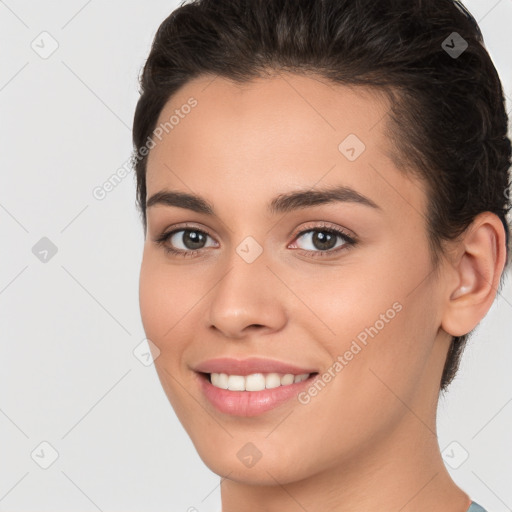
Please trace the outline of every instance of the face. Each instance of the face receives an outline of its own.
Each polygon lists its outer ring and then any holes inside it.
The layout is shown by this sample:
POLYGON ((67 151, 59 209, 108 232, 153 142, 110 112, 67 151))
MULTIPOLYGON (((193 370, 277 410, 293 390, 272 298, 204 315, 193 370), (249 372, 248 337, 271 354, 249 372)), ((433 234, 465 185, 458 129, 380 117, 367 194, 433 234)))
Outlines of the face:
POLYGON ((352 467, 367 454, 399 449, 398 435, 420 436, 421 422, 411 420, 410 410, 432 424, 449 337, 441 335, 440 278, 432 274, 426 228, 426 197, 423 185, 404 176, 392 164, 390 143, 385 134, 387 104, 383 97, 362 89, 329 84, 317 78, 285 74, 240 85, 219 78, 203 77, 188 83, 165 105, 157 125, 176 118, 149 153, 147 170, 147 230, 140 276, 140 309, 146 335, 155 344, 155 368, 171 404, 205 464, 215 472, 241 482, 268 483, 296 481, 337 467, 352 467), (222 357, 240 360, 256 357, 288 364, 315 374, 283 394, 285 385, 265 391, 213 391, 220 407, 209 399, 212 387, 196 369, 209 360, 222 357), (192 201, 177 205, 176 196, 154 196, 164 191, 200 196, 213 210, 191 209, 192 201), (338 193, 327 197, 318 194, 337 187, 338 193), (193 108, 184 107, 192 96, 197 102, 193 108), (303 192, 292 201, 286 197, 297 192, 303 192))

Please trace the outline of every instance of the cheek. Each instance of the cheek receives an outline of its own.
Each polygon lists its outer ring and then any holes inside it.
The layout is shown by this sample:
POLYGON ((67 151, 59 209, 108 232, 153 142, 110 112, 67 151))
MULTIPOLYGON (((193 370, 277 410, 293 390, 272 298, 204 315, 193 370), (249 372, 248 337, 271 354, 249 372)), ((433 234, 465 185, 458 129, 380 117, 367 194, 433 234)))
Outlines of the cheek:
POLYGON ((160 349, 159 362, 167 368, 177 370, 179 365, 183 364, 184 356, 191 338, 200 327, 198 321, 201 316, 200 310, 203 306, 205 297, 215 282, 199 269, 190 265, 182 265, 171 263, 157 250, 147 246, 144 252, 140 270, 139 283, 139 305, 142 322, 146 336, 160 349))
POLYGON ((170 343, 176 339, 176 332, 180 325, 180 320, 185 316, 188 305, 186 297, 186 290, 180 282, 176 270, 162 262, 162 258, 155 255, 153 250, 145 249, 139 279, 139 303, 141 318, 146 335, 150 339, 160 348, 161 354, 165 359, 166 353, 171 345, 176 349, 176 343, 170 343))
POLYGON ((195 289, 198 285, 197 280, 185 277, 188 275, 177 267, 166 264, 165 260, 156 250, 146 247, 144 253, 139 276, 139 303, 142 321, 147 335, 151 340, 150 333, 158 344, 165 344, 165 340, 172 337, 175 330, 197 299, 194 299, 200 291, 195 289))
POLYGON ((159 266, 153 263, 145 250, 144 254, 139 277, 139 303, 142 322, 147 336, 158 344, 157 339, 163 331, 163 320, 165 317, 165 312, 168 308, 166 290, 166 283, 159 270, 159 266))
POLYGON ((180 367, 183 352, 186 348, 186 338, 184 331, 187 327, 187 313, 198 300, 193 298, 194 293, 188 289, 185 283, 184 273, 167 265, 161 255, 149 248, 145 248, 139 276, 139 302, 141 317, 146 336, 159 348, 159 354, 154 362, 156 371, 162 387, 179 419, 187 424, 194 419, 189 417, 192 411, 198 415, 197 405, 183 389, 188 386, 179 380, 183 368, 180 367))
POLYGON ((396 319, 402 298, 395 279, 390 278, 390 268, 383 269, 375 265, 357 265, 357 267, 333 268, 331 273, 320 275, 316 278, 309 276, 295 286, 298 296, 307 297, 307 305, 316 315, 316 319, 310 315, 306 316, 311 325, 315 323, 317 330, 312 339, 322 338, 322 344, 330 348, 328 352, 348 350, 351 340, 358 338, 363 341, 370 336, 367 331, 376 325, 380 337, 396 319))
MULTIPOLYGON (((432 289, 425 277, 428 273, 429 264, 427 251, 420 260, 417 255, 413 265, 409 264, 412 257, 405 247, 400 251, 391 246, 386 250, 380 250, 378 260, 357 265, 357 271, 347 268, 338 274, 334 271, 331 279, 308 280, 301 293, 310 298, 311 309, 318 312, 323 324, 329 327, 329 331, 323 328, 322 344, 329 354, 333 363, 342 355, 344 368, 338 373, 343 377, 335 380, 343 387, 352 389, 351 395, 362 401, 371 401, 386 392, 386 384, 396 391, 400 390, 406 395, 413 393, 417 383, 417 378, 428 361, 436 332, 436 300, 432 289)), ((317 328, 317 339, 320 332, 317 328)))

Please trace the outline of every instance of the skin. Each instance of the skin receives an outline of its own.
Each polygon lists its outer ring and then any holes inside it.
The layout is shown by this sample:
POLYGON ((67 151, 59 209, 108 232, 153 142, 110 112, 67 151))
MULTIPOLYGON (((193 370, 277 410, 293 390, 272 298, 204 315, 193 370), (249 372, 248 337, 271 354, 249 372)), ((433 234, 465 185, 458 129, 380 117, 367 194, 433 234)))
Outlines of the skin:
MULTIPOLYGON (((479 215, 461 239, 449 245, 437 273, 432 272, 426 229, 426 198, 424 186, 401 173, 390 159, 391 145, 385 134, 385 117, 389 107, 383 96, 371 91, 330 84, 320 78, 284 73, 239 86, 223 79, 203 76, 187 84, 167 102, 158 122, 164 122, 192 96, 199 102, 148 154, 147 198, 164 189, 200 194, 215 207, 216 217, 172 206, 156 205, 147 209, 148 226, 140 275, 140 309, 146 335, 160 351, 155 364, 163 389, 204 463, 223 478, 221 488, 223 512, 376 511, 424 512, 432 510, 466 512, 471 498, 453 482, 442 460, 436 434, 436 412, 441 376, 451 336, 467 333, 477 325, 491 307, 505 262, 505 234, 499 218, 488 212, 479 215), (361 333, 397 302, 403 307, 324 388, 305 405, 294 399, 261 415, 247 418, 219 413, 202 395, 193 366, 209 358, 261 356, 326 371, 361 333), (376 203, 379 209, 352 202, 324 204, 276 215, 268 214, 265 204, 277 195, 300 188, 316 189, 347 184, 376 203), (198 256, 185 258, 168 254, 154 239, 185 222, 210 234, 198 256), (300 232, 318 226, 322 233, 322 222, 347 231, 358 238, 357 245, 316 258, 322 247, 300 232), (337 147, 351 132, 364 142, 366 149, 355 161, 349 161, 337 147), (247 236, 252 236, 264 251, 253 263, 247 263, 235 250, 247 236), (249 441, 263 454, 255 466, 245 467, 236 454, 249 441)), ((173 238, 175 249, 189 250, 180 234, 173 238)), ((345 240, 337 237, 335 251, 345 240)))

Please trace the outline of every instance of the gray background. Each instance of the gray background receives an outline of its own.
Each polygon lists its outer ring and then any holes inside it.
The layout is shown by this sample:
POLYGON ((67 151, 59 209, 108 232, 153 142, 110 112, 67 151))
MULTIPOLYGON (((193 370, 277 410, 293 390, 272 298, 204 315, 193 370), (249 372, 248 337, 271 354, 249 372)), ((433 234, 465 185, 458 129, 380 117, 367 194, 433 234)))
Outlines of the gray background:
MULTIPOLYGON (((96 510, 155 511, 218 510, 220 502, 219 478, 204 466, 174 414, 160 386, 154 367, 144 365, 145 342, 138 306, 138 275, 143 245, 143 232, 135 206, 135 181, 130 173, 101 201, 92 192, 127 162, 131 149, 131 124, 137 97, 137 77, 157 27, 179 2, 109 1, 26 2, 9 0, 0 2, 0 104, 1 108, 0 195, 0 318, 1 342, 0 365, 0 511, 69 511, 96 510), (48 57, 53 44, 59 47, 48 57)), ((508 275, 506 285, 469 345, 459 375, 439 407, 439 440, 452 476, 463 489, 492 512, 512 511, 512 387, 510 382, 512 309, 511 287, 508 275)), ((465 3, 478 21, 508 96, 512 98, 511 36, 512 0, 472 0, 465 3)))

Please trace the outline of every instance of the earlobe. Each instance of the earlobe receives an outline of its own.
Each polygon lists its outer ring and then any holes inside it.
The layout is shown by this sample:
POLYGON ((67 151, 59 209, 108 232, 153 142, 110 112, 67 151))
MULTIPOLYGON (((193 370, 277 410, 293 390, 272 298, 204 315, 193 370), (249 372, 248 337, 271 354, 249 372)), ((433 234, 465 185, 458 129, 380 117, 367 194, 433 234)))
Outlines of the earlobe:
POLYGON ((489 310, 495 298, 506 258, 505 232, 501 219, 491 212, 484 212, 478 216, 468 228, 462 239, 458 241, 462 249, 459 253, 457 260, 452 263, 453 267, 455 286, 447 290, 448 296, 441 326, 444 330, 453 336, 462 336, 475 328, 489 310))

